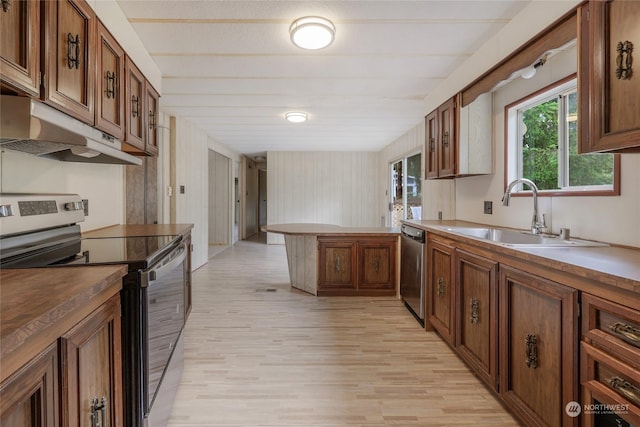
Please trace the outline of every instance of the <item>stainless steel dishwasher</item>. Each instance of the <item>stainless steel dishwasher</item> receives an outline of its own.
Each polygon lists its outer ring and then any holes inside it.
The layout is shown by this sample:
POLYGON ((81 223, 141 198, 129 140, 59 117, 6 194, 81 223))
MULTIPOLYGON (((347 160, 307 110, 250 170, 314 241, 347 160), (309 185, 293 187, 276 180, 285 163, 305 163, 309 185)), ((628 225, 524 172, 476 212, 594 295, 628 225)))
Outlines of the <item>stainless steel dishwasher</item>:
POLYGON ((424 326, 425 312, 425 231, 405 224, 401 226, 401 268, 400 295, 406 306, 418 320, 424 326))

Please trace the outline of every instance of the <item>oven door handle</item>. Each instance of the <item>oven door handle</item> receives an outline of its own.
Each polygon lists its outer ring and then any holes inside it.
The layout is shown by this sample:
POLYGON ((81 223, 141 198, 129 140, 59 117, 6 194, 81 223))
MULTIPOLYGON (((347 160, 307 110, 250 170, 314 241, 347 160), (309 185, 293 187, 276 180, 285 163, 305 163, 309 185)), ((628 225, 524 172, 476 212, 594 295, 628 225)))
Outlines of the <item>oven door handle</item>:
POLYGON ((147 270, 141 272, 141 287, 145 287, 152 286, 152 282, 162 277, 169 272, 185 261, 186 257, 186 248, 183 242, 167 256, 153 267, 147 270), (168 261, 162 261, 168 259, 168 261))

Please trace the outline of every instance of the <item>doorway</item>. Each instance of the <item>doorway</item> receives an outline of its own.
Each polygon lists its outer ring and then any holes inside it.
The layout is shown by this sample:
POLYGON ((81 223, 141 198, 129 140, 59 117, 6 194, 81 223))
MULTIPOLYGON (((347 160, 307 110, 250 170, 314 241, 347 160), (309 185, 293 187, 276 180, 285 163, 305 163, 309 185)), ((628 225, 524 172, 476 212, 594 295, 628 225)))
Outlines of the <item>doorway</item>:
POLYGON ((405 157, 390 164, 390 199, 389 203, 390 217, 390 226, 395 227, 401 226, 401 221, 408 219, 418 220, 422 219, 422 196, 421 187, 422 183, 421 156, 421 152, 413 155, 405 157))
POLYGON ((215 151, 209 150, 208 155, 208 235, 209 257, 227 247, 231 244, 232 223, 231 218, 232 213, 231 174, 231 159, 215 151))

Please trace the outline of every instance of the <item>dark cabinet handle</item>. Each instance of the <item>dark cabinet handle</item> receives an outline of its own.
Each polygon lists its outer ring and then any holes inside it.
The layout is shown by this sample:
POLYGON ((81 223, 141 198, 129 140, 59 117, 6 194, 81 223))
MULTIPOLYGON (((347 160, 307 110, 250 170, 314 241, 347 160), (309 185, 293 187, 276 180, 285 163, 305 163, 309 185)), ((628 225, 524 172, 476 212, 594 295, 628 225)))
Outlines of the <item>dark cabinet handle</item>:
POLYGON ((156 114, 151 110, 149 110, 149 129, 152 130, 156 127, 156 114))
POLYGON ((336 272, 340 272, 341 270, 341 259, 340 257, 336 257, 335 266, 335 270, 336 272))
POLYGON ((98 397, 93 397, 91 401, 91 427, 107 427, 106 417, 107 401, 106 397, 103 396, 100 400, 98 397))
POLYGON ((617 376, 607 380, 612 389, 618 392, 628 399, 632 401, 636 404, 640 405, 640 389, 629 382, 617 376))
POLYGON ((534 369, 538 367, 537 346, 537 336, 534 334, 528 334, 525 339, 526 347, 526 359, 525 361, 527 366, 534 369))
POLYGON ((435 138, 431 137, 430 139, 429 146, 429 152, 435 152, 435 138))
POLYGON ((4 12, 8 12, 10 10, 11 4, 10 0, 3 0, 1 1, 2 5, 2 8, 4 12))
POLYGON ((449 132, 447 131, 445 131, 442 137, 442 143, 443 147, 448 147, 449 143, 449 132))
POLYGON ((79 57, 80 55, 80 38, 78 34, 75 35, 75 37, 70 33, 68 33, 67 42, 68 51, 67 52, 67 64, 69 69, 78 69, 80 61, 79 57))
POLYGON ((131 114, 134 118, 138 117, 140 108, 140 101, 138 96, 134 95, 132 95, 132 101, 131 99, 132 105, 132 110, 131 114))
POLYGON ((632 65, 633 60, 632 56, 633 48, 633 43, 629 41, 620 41, 617 45, 616 51, 617 51, 616 63, 617 67, 616 72, 616 78, 623 80, 630 80, 633 74, 632 65))
POLYGON ((470 302, 471 312, 470 321, 473 325, 479 323, 479 300, 476 298, 472 298, 470 302))
POLYGON ((107 71, 106 74, 106 97, 109 98, 115 98, 116 90, 116 74, 115 72, 107 71))
POLYGON ((376 273, 379 272, 380 266, 380 262, 378 257, 377 256, 374 262, 374 269, 376 273))
POLYGON ((438 286, 437 291, 437 295, 440 297, 444 297, 445 291, 445 282, 442 276, 439 279, 438 277, 437 286, 438 286))
POLYGON ((609 329, 615 333, 621 335, 626 338, 636 343, 640 343, 640 329, 634 327, 620 322, 618 322, 609 326, 609 329))

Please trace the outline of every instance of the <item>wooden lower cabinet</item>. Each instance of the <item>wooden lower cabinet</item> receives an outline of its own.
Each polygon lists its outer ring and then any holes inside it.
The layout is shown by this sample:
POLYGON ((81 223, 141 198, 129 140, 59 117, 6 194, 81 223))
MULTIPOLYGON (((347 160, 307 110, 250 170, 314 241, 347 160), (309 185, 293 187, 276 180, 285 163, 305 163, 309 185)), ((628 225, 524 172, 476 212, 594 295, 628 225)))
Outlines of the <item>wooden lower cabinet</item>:
POLYGON ((318 260, 318 287, 317 292, 319 296, 334 295, 396 295, 396 259, 397 237, 388 238, 362 238, 356 239, 350 238, 318 237, 318 244, 319 255, 318 260))
POLYGON ((57 346, 54 342, 22 368, 6 380, 0 388, 0 425, 10 427, 51 427, 58 426, 58 384, 57 377, 58 369, 57 346))
POLYGON ((568 426, 577 426, 580 418, 569 416, 564 408, 572 402, 580 402, 578 391, 578 334, 577 307, 578 291, 574 289, 504 265, 500 265, 500 306, 499 310, 500 350, 500 395, 511 410, 525 425, 568 426))
POLYGON ((426 315, 428 319, 426 329, 435 329, 450 345, 454 346, 454 319, 455 289, 453 281, 454 275, 454 253, 455 249, 451 242, 444 240, 436 240, 430 237, 427 241, 427 308, 426 315))
POLYGON ((624 426, 640 426, 640 310, 618 304, 590 294, 582 293, 582 309, 581 378, 583 402, 583 425, 588 427, 605 425, 624 426))
POLYGON ((456 322, 455 345, 457 351, 461 358, 466 362, 483 381, 493 389, 497 390, 498 353, 497 340, 498 325, 497 318, 498 286, 497 278, 498 263, 494 261, 457 249, 455 254, 456 298, 456 322))
POLYGON ((358 272, 359 276, 358 281, 358 289, 370 289, 395 290, 396 262, 395 264, 396 257, 395 253, 397 245, 397 240, 372 240, 358 242, 358 272))
POLYGON ((61 337, 59 341, 60 349, 61 408, 62 425, 72 427, 88 427, 96 425, 112 427, 123 426, 122 389, 121 341, 120 298, 117 294, 61 337))

